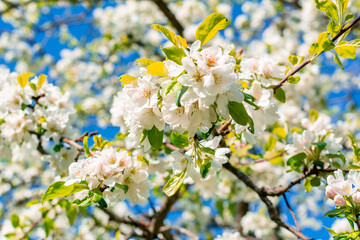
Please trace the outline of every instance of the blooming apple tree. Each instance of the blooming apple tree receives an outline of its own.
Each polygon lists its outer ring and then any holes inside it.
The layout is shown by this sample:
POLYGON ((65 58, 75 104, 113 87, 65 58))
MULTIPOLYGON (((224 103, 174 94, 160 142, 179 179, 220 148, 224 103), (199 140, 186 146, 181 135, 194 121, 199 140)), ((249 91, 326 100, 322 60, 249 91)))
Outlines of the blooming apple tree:
MULTIPOLYGON (((45 14, 49 19, 52 6, 45 2, 31 2, 3 1, 0 5, 3 20, 15 26, 14 32, 3 32, 0 37, 0 51, 6 63, 15 62, 16 73, 3 66, 0 70, 0 132, 1 212, 1 237, 12 239, 234 239, 314 239, 307 229, 319 230, 321 219, 337 218, 332 226, 325 225, 334 239, 360 239, 360 151, 358 134, 359 120, 354 91, 359 87, 359 63, 353 60, 360 46, 359 24, 359 2, 344 0, 263 1, 242 3, 240 12, 231 23, 232 9, 239 5, 229 2, 182 1, 178 3, 155 1, 129 1, 107 6, 98 1, 83 1, 84 12, 69 17, 40 24, 40 15, 45 14), (63 49, 57 59, 46 52, 46 43, 36 44, 36 36, 40 32, 59 35, 68 48, 63 49), (70 24, 88 20, 101 37, 80 41, 69 29, 70 24), (106 124, 121 128, 114 138, 84 130, 89 117, 96 118, 99 133, 106 124), (328 95, 339 89, 347 94, 339 102, 350 101, 340 112, 330 106, 336 99, 328 95), (136 54, 135 64, 130 67, 122 62, 132 62, 130 54, 136 54), (54 84, 42 72, 48 68, 54 84), (321 65, 335 69, 330 75, 321 65), (352 75, 353 68, 357 76, 352 75)), ((60 7, 77 3, 58 1, 60 7)))

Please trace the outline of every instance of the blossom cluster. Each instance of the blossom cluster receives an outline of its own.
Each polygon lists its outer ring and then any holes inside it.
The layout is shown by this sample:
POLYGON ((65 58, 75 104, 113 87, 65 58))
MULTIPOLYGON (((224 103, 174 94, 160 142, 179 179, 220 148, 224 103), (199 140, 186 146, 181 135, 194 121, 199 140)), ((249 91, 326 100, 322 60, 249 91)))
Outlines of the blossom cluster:
MULTIPOLYGON (((223 49, 216 45, 201 50, 201 42, 197 41, 191 45, 189 50, 183 49, 186 55, 181 59, 181 65, 167 59, 163 64, 165 72, 158 77, 154 76, 148 69, 143 69, 140 73, 140 77, 125 85, 115 98, 111 111, 112 117, 112 124, 120 126, 123 132, 130 132, 129 136, 136 146, 144 130, 151 130, 154 126, 161 132, 167 123, 171 129, 181 134, 188 130, 190 138, 198 131, 206 133, 221 119, 229 119, 231 115, 229 108, 230 102, 241 103, 245 100, 244 92, 252 98, 253 104, 244 103, 246 110, 251 118, 257 119, 243 125, 235 124, 238 134, 248 129, 252 123, 255 129, 251 132, 258 136, 264 131, 267 124, 274 123, 278 117, 276 104, 274 102, 271 90, 263 88, 264 84, 258 79, 257 75, 268 79, 277 77, 283 73, 280 66, 275 62, 261 60, 258 67, 256 59, 242 59, 246 63, 241 67, 242 72, 237 74, 235 70, 236 60, 230 53, 231 47, 223 49)), ((150 146, 146 137, 140 142, 147 150, 150 146)), ((163 65, 159 64, 159 68, 163 65)))
POLYGON ((69 94, 61 92, 59 88, 47 82, 45 74, 28 81, 33 74, 27 73, 20 75, 16 73, 10 73, 8 69, 0 69, 1 74, 0 89, 0 95, 2 96, 0 100, 0 141, 2 146, 0 149, 1 155, 11 159, 11 156, 18 155, 18 146, 24 145, 24 149, 28 149, 30 153, 36 149, 43 155, 45 152, 44 145, 51 140, 59 145, 61 137, 71 137, 74 132, 73 127, 76 112, 70 99, 69 94))
POLYGON ((107 147, 100 151, 93 152, 93 155, 87 158, 78 160, 77 162, 73 162, 69 167, 69 175, 64 185, 71 185, 75 183, 87 183, 89 190, 84 190, 74 195, 76 199, 82 200, 88 196, 90 190, 99 189, 101 188, 103 192, 103 197, 107 203, 115 202, 119 200, 127 199, 134 204, 145 201, 150 195, 149 191, 152 185, 148 179, 148 163, 145 161, 129 155, 128 151, 118 151, 112 147, 107 147))
POLYGON ((293 132, 292 137, 292 143, 287 145, 286 149, 290 154, 294 154, 305 150, 310 148, 315 142, 320 142, 324 143, 324 148, 323 155, 330 154, 335 154, 342 149, 342 137, 336 137, 335 133, 331 132, 334 126, 331 123, 331 118, 323 114, 319 114, 317 117, 311 120, 305 118, 301 121, 301 125, 304 130, 302 133, 293 132))
POLYGON ((334 201, 335 205, 340 206, 346 206, 346 199, 351 200, 355 203, 360 203, 360 173, 352 169, 348 173, 346 180, 345 179, 342 170, 339 169, 333 173, 335 174, 327 177, 326 196, 334 201))

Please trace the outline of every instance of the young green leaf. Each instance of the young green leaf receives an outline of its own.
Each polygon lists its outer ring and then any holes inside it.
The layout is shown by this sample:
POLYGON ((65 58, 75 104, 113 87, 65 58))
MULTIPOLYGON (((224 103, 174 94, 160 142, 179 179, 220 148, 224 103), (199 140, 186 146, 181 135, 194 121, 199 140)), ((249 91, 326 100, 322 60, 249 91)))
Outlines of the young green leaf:
POLYGON ((83 190, 88 189, 88 186, 84 184, 77 183, 67 186, 63 185, 66 183, 63 181, 58 181, 51 184, 46 191, 43 197, 42 202, 43 203, 46 201, 60 197, 65 197, 75 193, 83 190))
POLYGON ((167 58, 168 59, 175 62, 176 63, 180 65, 182 65, 182 58, 186 56, 186 55, 183 49, 176 46, 170 46, 172 47, 167 47, 161 48, 162 50, 165 54, 167 58))
POLYGON ((243 104, 238 102, 232 101, 231 100, 228 104, 229 113, 235 122, 243 126, 245 126, 249 123, 251 118, 250 117, 246 111, 246 110, 243 104))
POLYGON ((151 146, 156 149, 160 149, 162 145, 163 141, 163 135, 164 131, 162 130, 163 131, 158 130, 154 125, 152 129, 148 131, 148 138, 151 146))
POLYGON ((124 193, 128 193, 127 192, 129 188, 128 186, 123 184, 115 183, 115 187, 122 189, 124 192, 124 193))
POLYGON ((18 227, 20 222, 20 219, 18 215, 14 214, 13 213, 10 217, 10 220, 14 228, 18 227))
POLYGON ((87 157, 91 156, 91 154, 88 144, 88 138, 89 138, 88 136, 84 136, 83 141, 83 145, 86 158, 87 157))
POLYGON ((183 148, 187 147, 189 145, 189 141, 187 133, 186 135, 184 134, 182 135, 176 132, 173 132, 170 136, 170 140, 173 145, 177 147, 182 149, 183 148))
POLYGON ((202 46, 208 42, 210 40, 215 37, 218 31, 224 29, 230 25, 231 21, 228 19, 223 15, 219 13, 213 13, 210 15, 201 23, 196 32, 196 37, 195 35, 196 40, 200 40, 202 46))
POLYGON ((187 91, 188 87, 182 87, 181 90, 178 91, 176 95, 176 105, 179 107, 181 107, 181 98, 183 94, 187 91))
POLYGON ((171 196, 175 194, 176 192, 181 186, 185 179, 187 169, 186 168, 181 172, 179 173, 174 175, 166 184, 164 187, 163 191, 166 195, 170 197, 171 196))
POLYGON ((276 88, 276 91, 274 95, 275 98, 282 103, 285 103, 286 101, 286 97, 285 92, 282 88, 278 88, 277 90, 276 88))
POLYGON ((348 136, 350 140, 353 150, 353 159, 355 163, 358 163, 360 160, 360 149, 357 144, 354 138, 349 134, 348 135, 348 136))
POLYGON ((153 29, 161 32, 176 46, 177 46, 177 41, 175 37, 175 33, 163 26, 158 24, 153 24, 152 27, 153 29))

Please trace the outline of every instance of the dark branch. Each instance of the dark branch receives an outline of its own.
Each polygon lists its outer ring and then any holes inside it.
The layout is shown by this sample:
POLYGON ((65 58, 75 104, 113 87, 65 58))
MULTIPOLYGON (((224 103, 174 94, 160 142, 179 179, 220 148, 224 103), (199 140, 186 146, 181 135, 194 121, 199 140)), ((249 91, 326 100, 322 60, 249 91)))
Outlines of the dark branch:
POLYGON ((153 1, 163 13, 168 19, 177 31, 180 36, 184 35, 183 34, 184 28, 181 24, 176 17, 168 7, 166 3, 165 3, 161 0, 153 0, 153 1))

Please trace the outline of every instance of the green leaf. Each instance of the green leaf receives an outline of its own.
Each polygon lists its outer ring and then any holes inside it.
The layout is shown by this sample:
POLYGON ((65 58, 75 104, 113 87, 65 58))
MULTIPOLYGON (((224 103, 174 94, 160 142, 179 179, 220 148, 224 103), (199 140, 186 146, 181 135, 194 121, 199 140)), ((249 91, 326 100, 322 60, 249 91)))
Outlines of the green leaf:
POLYGON ((175 33, 163 26, 158 24, 153 24, 151 27, 155 30, 162 32, 176 47, 177 45, 177 41, 175 37, 175 33))
POLYGON ((124 193, 128 193, 127 192, 129 188, 128 186, 123 184, 115 183, 115 187, 122 189, 124 192, 124 193))
POLYGON ((319 35, 319 36, 316 43, 313 43, 309 51, 310 54, 312 55, 320 53, 324 51, 328 51, 332 50, 335 46, 333 42, 328 38, 329 34, 328 32, 324 32, 319 35))
POLYGON ((296 84, 300 81, 300 77, 298 76, 289 76, 287 80, 289 83, 296 84))
POLYGON ((108 205, 104 199, 102 197, 101 199, 98 203, 101 208, 107 208, 108 206, 108 205))
POLYGON ((219 13, 213 13, 207 17, 200 25, 197 30, 196 33, 195 39, 201 41, 201 45, 203 46, 205 44, 210 40, 215 37, 218 31, 224 29, 230 25, 231 21, 228 19, 223 15, 219 13))
POLYGON ((181 107, 181 98, 186 91, 187 91, 188 87, 182 87, 180 91, 177 92, 176 97, 176 105, 179 107, 181 107))
POLYGON ((313 123, 318 119, 319 115, 317 111, 318 110, 312 109, 309 111, 309 120, 312 124, 313 123))
POLYGON ((289 55, 288 60, 289 58, 289 61, 292 65, 296 65, 298 63, 298 59, 297 56, 293 55, 289 55))
POLYGON ((151 146, 156 149, 160 149, 162 147, 163 141, 163 135, 164 131, 159 131, 154 125, 152 129, 148 131, 148 139, 150 143, 151 146))
POLYGON ((229 101, 228 105, 229 113, 235 122, 243 126, 245 126, 249 123, 251 118, 250 117, 246 111, 246 110, 243 104, 238 102, 233 101, 229 101))
POLYGON ((337 233, 333 230, 329 228, 325 227, 329 233, 333 235, 337 235, 337 233))
POLYGON ((339 56, 344 58, 355 59, 356 54, 356 50, 354 46, 342 45, 344 46, 339 45, 341 46, 336 46, 334 49, 339 56))
POLYGON ((142 162, 145 163, 148 167, 149 165, 149 160, 143 156, 141 155, 137 155, 137 160, 142 162))
POLYGON ((78 211, 76 207, 70 204, 69 203, 66 207, 66 214, 70 223, 70 224, 74 224, 75 221, 77 216, 78 211))
POLYGON ((355 15, 351 13, 348 13, 345 17, 345 22, 353 20, 355 17, 355 15))
POLYGON ((13 214, 10 216, 10 220, 14 228, 18 227, 20 222, 19 216, 15 214, 13 214))
POLYGON ((317 143, 313 143, 311 144, 317 146, 320 151, 322 151, 324 148, 325 150, 325 148, 327 144, 324 142, 315 142, 317 143))
POLYGON ((284 128, 280 127, 276 127, 278 128, 274 128, 272 131, 272 133, 279 137, 281 139, 285 139, 287 134, 284 128))
POLYGON ((317 8, 321 11, 326 12, 326 9, 325 4, 326 4, 328 0, 315 0, 315 2, 316 8, 317 8))
POLYGON ((333 21, 330 21, 327 27, 327 31, 329 32, 332 37, 335 37, 337 33, 339 33, 341 29, 336 23, 336 22, 332 20, 333 21))
POLYGON ((309 50, 309 54, 312 55, 316 54, 321 52, 321 49, 318 43, 313 43, 310 48, 309 50))
POLYGON ((211 167, 211 161, 208 162, 202 165, 200 169, 200 173, 203 179, 204 178, 205 178, 211 167))
POLYGON ((29 81, 29 86, 34 90, 32 91, 36 91, 36 85, 34 83, 30 82, 29 81))
POLYGON ((334 56, 334 60, 337 65, 343 70, 344 70, 344 67, 341 61, 338 56, 334 53, 333 52, 334 56))
POLYGON ((88 189, 88 186, 85 184, 75 183, 71 185, 67 186, 64 186, 65 182, 63 181, 58 181, 51 184, 46 191, 43 197, 42 202, 43 203, 46 201, 60 197, 65 197, 77 192, 79 192, 83 190, 88 189))
POLYGON ((17 236, 17 234, 13 232, 11 233, 9 233, 4 236, 7 238, 13 238, 17 236))
POLYGON ((282 103, 285 103, 286 102, 286 98, 285 91, 281 88, 277 88, 279 89, 276 89, 274 96, 276 99, 282 103))
POLYGON ((325 3, 326 12, 327 16, 333 20, 337 22, 339 22, 338 8, 337 7, 332 1, 327 1, 326 5, 325 3))
POLYGON ((171 196, 174 195, 181 186, 185 179, 186 173, 186 168, 181 172, 179 173, 174 175, 166 184, 164 187, 163 191, 167 196, 171 196))
POLYGON ((89 196, 88 196, 83 199, 82 200, 78 199, 74 200, 73 203, 75 205, 81 207, 86 207, 90 206, 93 202, 91 197, 89 196))
POLYGON ((174 92, 180 91, 183 86, 177 81, 175 80, 173 81, 167 86, 165 90, 164 97, 165 97, 170 94, 174 92))
POLYGON ((308 178, 306 178, 304 182, 305 193, 306 192, 307 192, 311 191, 312 187, 313 187, 311 183, 311 180, 308 178))
POLYGON ((45 217, 43 221, 44 230, 45 230, 46 236, 47 238, 50 234, 51 230, 53 230, 55 226, 54 221, 54 220, 48 217, 45 217))
POLYGON ((182 135, 176 132, 173 132, 170 136, 170 140, 173 145, 177 147, 182 149, 183 148, 187 147, 189 145, 189 141, 187 133, 182 135))
POLYGON ((88 144, 88 138, 89 138, 88 136, 84 136, 83 141, 83 145, 86 158, 87 157, 91 156, 91 154, 88 144))
POLYGON ((148 133, 149 131, 144 129, 140 137, 139 142, 140 143, 141 143, 148 137, 148 133))
POLYGON ((183 49, 176 46, 171 46, 173 47, 167 47, 161 48, 162 50, 165 54, 167 58, 168 59, 175 62, 176 63, 180 65, 182 65, 182 58, 186 56, 186 55, 183 49))
POLYGON ((311 185, 314 186, 320 186, 321 182, 320 178, 318 177, 313 177, 310 181, 311 185))
POLYGON ((346 168, 350 169, 354 169, 356 170, 360 169, 360 166, 355 165, 351 164, 346 168))
POLYGON ((360 149, 357 144, 354 138, 349 134, 346 135, 349 137, 352 147, 353 151, 353 159, 355 163, 358 163, 360 160, 360 149))
POLYGON ((277 141, 275 137, 271 135, 270 135, 266 144, 265 145, 265 151, 269 151, 275 148, 276 142, 277 141))
POLYGON ((338 216, 342 214, 346 211, 346 208, 344 207, 339 207, 341 208, 332 209, 326 212, 323 217, 329 216, 331 218, 338 216))
POLYGON ((206 147, 202 146, 201 148, 201 152, 202 151, 211 155, 215 155, 215 150, 209 147, 206 147))
POLYGON ((300 172, 300 168, 304 163, 304 159, 306 158, 306 154, 302 152, 291 157, 287 160, 287 164, 292 170, 300 172))

